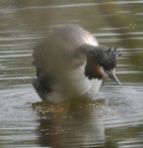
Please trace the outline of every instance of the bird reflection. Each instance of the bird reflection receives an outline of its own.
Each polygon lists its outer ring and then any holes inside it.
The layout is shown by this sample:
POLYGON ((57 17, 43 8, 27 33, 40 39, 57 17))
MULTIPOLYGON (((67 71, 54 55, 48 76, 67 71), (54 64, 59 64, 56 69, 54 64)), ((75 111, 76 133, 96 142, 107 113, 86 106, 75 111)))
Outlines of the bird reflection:
POLYGON ((76 147, 90 147, 92 144, 92 147, 103 146, 105 142, 104 131, 104 126, 101 118, 100 118, 96 116, 97 110, 95 111, 92 110, 88 115, 80 116, 82 115, 77 113, 79 112, 74 112, 74 114, 70 115, 71 114, 65 115, 64 113, 59 115, 57 112, 55 115, 55 113, 48 115, 48 118, 41 118, 39 122, 40 122, 40 125, 38 130, 39 140, 39 144, 42 146, 47 146, 57 148, 63 147, 62 148, 67 147, 71 148, 76 147))

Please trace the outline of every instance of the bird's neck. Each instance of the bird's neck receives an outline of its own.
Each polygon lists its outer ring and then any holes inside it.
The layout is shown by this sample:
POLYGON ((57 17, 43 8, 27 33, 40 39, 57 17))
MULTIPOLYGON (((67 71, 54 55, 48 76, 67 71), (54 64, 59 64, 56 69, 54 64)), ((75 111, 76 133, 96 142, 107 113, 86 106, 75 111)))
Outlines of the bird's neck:
POLYGON ((72 73, 70 73, 70 75, 72 79, 72 81, 77 88, 81 93, 82 94, 87 94, 90 98, 94 98, 96 93, 99 91, 102 85, 102 81, 101 79, 97 79, 97 77, 95 80, 95 74, 91 75, 90 76, 92 76, 92 80, 91 78, 90 80, 88 75, 87 77, 86 74, 85 75, 87 66, 89 66, 87 62, 86 61, 83 65, 72 71, 72 73))
POLYGON ((84 71, 85 76, 89 78, 90 80, 95 79, 102 79, 102 75, 100 67, 95 60, 88 58, 87 59, 87 60, 85 68, 85 73, 84 71))

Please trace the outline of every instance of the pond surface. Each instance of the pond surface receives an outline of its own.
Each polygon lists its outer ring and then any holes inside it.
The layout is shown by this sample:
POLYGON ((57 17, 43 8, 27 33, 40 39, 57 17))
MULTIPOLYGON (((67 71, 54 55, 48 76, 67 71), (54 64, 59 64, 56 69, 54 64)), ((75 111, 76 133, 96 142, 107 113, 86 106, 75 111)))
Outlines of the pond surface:
POLYGON ((118 0, 111 2, 101 3, 100 1, 86 0, 76 0, 72 1, 68 0, 53 0, 45 1, 25 0, 21 1, 17 0, 1 0, 0 5, 0 85, 0 148, 12 148, 32 147, 36 148, 45 147, 55 147, 59 148, 78 147, 90 147, 113 148, 143 148, 143 40, 143 18, 143 1, 139 0, 132 0, 124 1, 118 0), (52 114, 45 118, 38 115, 37 112, 32 109, 32 104, 41 100, 40 99, 31 85, 31 80, 35 75, 35 70, 31 63, 32 63, 32 57, 31 59, 32 50, 36 44, 43 37, 47 35, 50 27, 69 23, 79 24, 94 34, 100 43, 110 46, 118 46, 123 48, 122 50, 123 56, 118 60, 117 69, 117 74, 123 86, 117 86, 109 80, 106 81, 97 97, 98 98, 104 98, 104 103, 97 105, 91 104, 93 109, 87 114, 76 113, 71 115, 67 115, 63 114, 59 116, 54 114, 52 114), (110 16, 122 16, 126 22, 124 28, 129 30, 128 34, 131 38, 127 45, 125 45, 126 39, 121 35, 116 26, 110 24, 108 18, 111 17, 102 11, 101 10, 102 6, 116 6, 115 13, 110 16), (129 43, 131 46, 134 41, 135 47, 128 48, 129 43))

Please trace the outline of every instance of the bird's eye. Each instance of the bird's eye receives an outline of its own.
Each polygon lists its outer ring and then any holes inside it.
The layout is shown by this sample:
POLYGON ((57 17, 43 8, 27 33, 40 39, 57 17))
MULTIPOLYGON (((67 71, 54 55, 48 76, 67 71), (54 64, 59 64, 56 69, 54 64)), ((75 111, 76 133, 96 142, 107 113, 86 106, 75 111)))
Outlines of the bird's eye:
POLYGON ((103 69, 106 71, 111 70, 109 69, 114 69, 116 67, 116 63, 114 62, 105 62, 103 65, 103 69))

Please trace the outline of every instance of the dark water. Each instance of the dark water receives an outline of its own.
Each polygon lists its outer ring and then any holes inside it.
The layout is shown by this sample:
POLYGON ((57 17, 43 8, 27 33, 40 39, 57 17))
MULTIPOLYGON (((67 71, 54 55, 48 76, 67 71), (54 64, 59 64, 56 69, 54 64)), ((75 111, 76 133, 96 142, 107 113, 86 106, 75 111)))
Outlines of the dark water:
POLYGON ((143 1, 139 0, 118 1, 102 3, 100 1, 88 0, 73 0, 75 1, 64 0, 60 1, 56 0, 43 1, 37 0, 21 0, 1 0, 0 3, 0 84, 0 147, 3 148, 12 147, 16 148, 27 147, 63 147, 67 148, 70 147, 85 147, 118 148, 143 148, 143 40, 143 18, 143 1), (75 113, 76 114, 71 116, 63 115, 59 116, 50 114, 47 118, 40 118, 30 105, 40 100, 31 85, 31 79, 35 74, 35 70, 32 66, 32 57, 31 59, 32 50, 41 37, 46 36, 50 27, 60 24, 65 24, 70 23, 79 24, 94 34, 101 44, 105 44, 111 46, 118 46, 123 48, 122 50, 123 56, 119 59, 117 69, 117 74, 122 83, 121 87, 117 86, 108 79, 97 97, 106 99, 104 103, 99 105, 90 104, 94 109, 87 114, 75 113), (109 4, 118 6, 118 8, 113 15, 125 17, 126 25, 124 27, 130 30, 128 34, 133 39, 128 44, 136 43, 134 47, 130 48, 122 43, 127 41, 118 31, 116 27, 111 25, 108 20, 109 16, 102 12, 99 7, 102 5, 110 6, 109 4))

